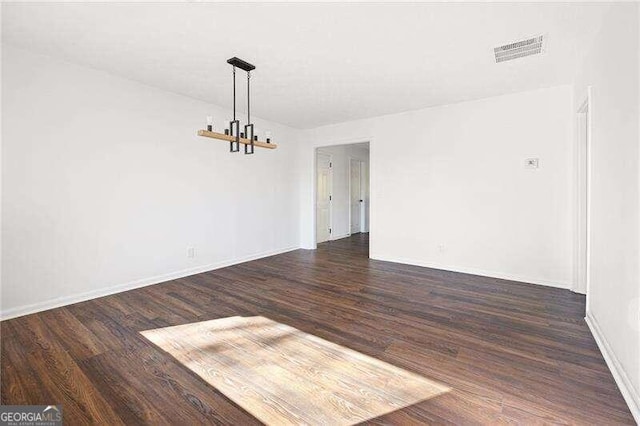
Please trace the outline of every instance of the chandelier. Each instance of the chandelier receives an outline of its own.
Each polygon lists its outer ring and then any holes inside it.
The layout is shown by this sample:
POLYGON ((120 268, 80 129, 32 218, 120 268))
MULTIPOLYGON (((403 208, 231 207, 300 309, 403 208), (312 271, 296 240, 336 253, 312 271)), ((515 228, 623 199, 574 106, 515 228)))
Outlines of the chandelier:
POLYGON ((230 152, 239 152, 240 148, 240 144, 244 144, 244 154, 253 154, 255 146, 263 148, 273 149, 278 148, 276 144, 271 143, 271 136, 269 131, 265 132, 266 142, 258 141, 258 136, 255 132, 255 128, 253 123, 251 123, 250 108, 250 85, 251 73, 256 67, 249 63, 236 57, 226 60, 233 67, 233 119, 228 121, 228 127, 224 129, 224 133, 218 133, 213 130, 213 116, 206 117, 207 125, 206 130, 199 130, 197 135, 230 142, 230 152), (247 75, 247 124, 244 125, 244 131, 240 132, 240 122, 236 117, 236 67, 246 71, 247 75))

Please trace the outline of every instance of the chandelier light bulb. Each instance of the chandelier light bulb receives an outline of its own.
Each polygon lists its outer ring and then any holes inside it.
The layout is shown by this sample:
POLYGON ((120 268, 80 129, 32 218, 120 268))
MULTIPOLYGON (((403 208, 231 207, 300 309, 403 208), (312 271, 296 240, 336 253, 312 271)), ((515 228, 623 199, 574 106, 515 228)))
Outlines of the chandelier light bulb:
POLYGON ((207 125, 207 129, 208 131, 212 131, 213 129, 213 117, 211 116, 207 116, 206 119, 207 125))

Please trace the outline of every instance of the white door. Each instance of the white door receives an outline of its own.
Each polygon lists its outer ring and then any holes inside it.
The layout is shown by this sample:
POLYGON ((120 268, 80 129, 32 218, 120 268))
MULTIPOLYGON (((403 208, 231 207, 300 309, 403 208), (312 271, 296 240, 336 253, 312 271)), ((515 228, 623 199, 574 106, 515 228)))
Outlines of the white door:
POLYGON ((362 222, 362 210, 363 202, 361 181, 362 183, 362 162, 358 160, 350 159, 350 210, 351 226, 350 224, 351 234, 362 232, 361 224, 362 222))
POLYGON ((332 177, 331 156, 327 154, 317 152, 317 181, 316 204, 316 233, 317 243, 321 243, 330 239, 331 227, 331 199, 332 177))

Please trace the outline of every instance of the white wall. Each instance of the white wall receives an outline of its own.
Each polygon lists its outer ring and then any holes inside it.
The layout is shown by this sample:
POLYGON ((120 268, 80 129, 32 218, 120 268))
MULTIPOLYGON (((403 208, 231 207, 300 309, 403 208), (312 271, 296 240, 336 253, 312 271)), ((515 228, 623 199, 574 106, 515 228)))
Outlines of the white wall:
MULTIPOLYGON (((573 176, 572 147, 572 87, 563 86, 351 122, 318 128, 307 132, 300 161, 305 169, 309 169, 315 147, 328 144, 370 141, 370 194, 371 198, 370 253, 373 258, 481 274, 569 288, 572 282, 573 218, 572 180, 573 176), (525 169, 525 158, 540 158, 540 168, 536 170, 525 169)), ((313 174, 308 172, 304 177, 301 201, 301 234, 303 247, 313 247, 313 174)))
MULTIPOLYGON (((332 187, 332 202, 331 219, 332 231, 331 240, 335 239, 344 238, 350 234, 350 158, 361 160, 365 162, 368 170, 369 158, 369 153, 368 149, 355 145, 338 145, 334 146, 318 148, 318 151, 331 155, 333 164, 332 187)), ((365 194, 365 206, 368 206, 368 188, 366 188, 365 194)), ((365 229, 369 229, 365 218, 365 229)))
POLYGON ((209 269, 247 259, 299 247, 299 240, 296 159, 297 130, 255 119, 258 131, 271 130, 278 150, 257 150, 253 156, 229 153, 228 143, 195 136, 197 130, 204 127, 205 116, 212 114, 219 124, 228 116, 230 111, 99 72, 5 46, 2 53, 2 266, 2 317, 7 317, 209 269), (195 247, 195 258, 187 258, 187 247, 195 247))
POLYGON ((602 350, 638 422, 640 422, 640 314, 640 278, 638 268, 639 251, 638 245, 640 209, 638 192, 639 166, 639 73, 638 4, 627 3, 613 6, 583 63, 576 80, 575 91, 576 109, 585 95, 588 86, 592 86, 591 121, 591 206, 590 261, 587 317, 602 350))

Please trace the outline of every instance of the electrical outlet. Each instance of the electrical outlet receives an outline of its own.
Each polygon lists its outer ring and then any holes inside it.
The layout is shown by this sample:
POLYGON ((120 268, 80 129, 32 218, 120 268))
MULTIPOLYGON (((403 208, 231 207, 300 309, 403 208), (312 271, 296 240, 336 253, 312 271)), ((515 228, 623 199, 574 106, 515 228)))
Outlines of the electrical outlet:
POLYGON ((444 244, 440 244, 437 246, 438 252, 442 252, 441 253, 445 251, 445 246, 444 244))
POLYGON ((194 258, 195 256, 195 248, 193 247, 188 247, 187 252, 187 257, 190 258, 194 258))
POLYGON ((525 160, 525 167, 529 169, 535 169, 539 168, 539 159, 537 158, 530 158, 525 160))

